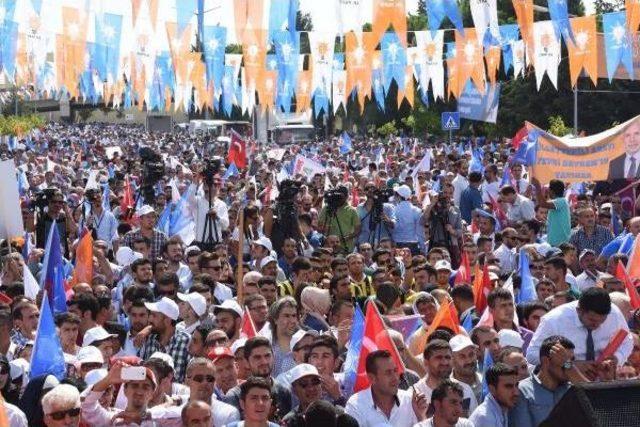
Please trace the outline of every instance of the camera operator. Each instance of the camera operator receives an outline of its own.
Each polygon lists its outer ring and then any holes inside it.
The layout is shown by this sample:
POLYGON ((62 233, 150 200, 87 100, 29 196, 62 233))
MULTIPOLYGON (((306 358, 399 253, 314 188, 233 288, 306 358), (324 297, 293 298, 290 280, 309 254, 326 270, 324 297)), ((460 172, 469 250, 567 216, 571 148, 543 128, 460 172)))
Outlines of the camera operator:
POLYGON ((318 222, 320 226, 320 231, 326 236, 334 235, 339 237, 341 246, 346 254, 353 251, 355 238, 357 238, 361 230, 361 225, 357 210, 348 203, 348 190, 346 186, 340 185, 334 190, 326 193, 324 200, 325 203, 319 215, 318 222))
POLYGON ((72 234, 77 226, 73 219, 71 211, 64 199, 62 192, 57 189, 50 191, 47 195, 47 207, 37 215, 36 230, 36 246, 39 248, 45 248, 49 232, 52 224, 56 221, 63 251, 66 258, 69 258, 68 236, 72 234))
POLYGON ((283 246, 286 239, 293 239, 296 243, 297 254, 301 256, 310 245, 302 231, 302 228, 298 219, 296 203, 301 199, 300 192, 302 187, 300 182, 290 180, 283 180, 279 185, 279 194, 275 204, 273 207, 268 206, 263 209, 264 230, 264 234, 271 239, 274 248, 279 258, 283 255, 283 246))
POLYGON ((398 248, 409 248, 413 256, 419 254, 419 243, 418 238, 422 232, 422 227, 425 221, 426 216, 424 216, 423 211, 411 203, 412 191, 408 185, 400 185, 394 190, 397 203, 395 210, 397 224, 393 231, 392 237, 398 248))
POLYGON ((194 244, 198 246, 203 250, 207 249, 210 243, 218 243, 223 241, 223 232, 229 228, 229 218, 227 205, 218 196, 220 188, 222 184, 220 177, 215 175, 210 186, 205 179, 201 179, 204 192, 204 196, 196 195, 194 199, 194 209, 196 237, 194 244))
POLYGON ((392 203, 388 203, 388 197, 383 190, 378 190, 373 182, 368 182, 365 187, 366 195, 366 200, 358 206, 357 210, 361 225, 361 231, 357 240, 358 244, 370 242, 375 247, 381 238, 391 238, 392 231, 396 225, 395 207, 392 203), (380 205, 382 206, 381 212, 380 205))
POLYGON ((461 240, 463 233, 461 216, 459 210, 452 204, 453 198, 453 186, 449 184, 444 187, 442 192, 438 194, 432 195, 431 203, 425 210, 425 215, 428 219, 429 229, 429 246, 428 250, 438 247, 446 248, 450 253, 452 260, 452 265, 457 266, 460 259, 460 249, 459 240, 461 240))
POLYGON ((113 213, 104 210, 102 197, 99 191, 90 189, 85 194, 86 201, 90 203, 91 209, 90 214, 86 219, 82 218, 81 226, 86 226, 92 233, 93 240, 102 240, 108 243, 109 249, 116 253, 119 246, 119 238, 117 230, 119 224, 113 213))

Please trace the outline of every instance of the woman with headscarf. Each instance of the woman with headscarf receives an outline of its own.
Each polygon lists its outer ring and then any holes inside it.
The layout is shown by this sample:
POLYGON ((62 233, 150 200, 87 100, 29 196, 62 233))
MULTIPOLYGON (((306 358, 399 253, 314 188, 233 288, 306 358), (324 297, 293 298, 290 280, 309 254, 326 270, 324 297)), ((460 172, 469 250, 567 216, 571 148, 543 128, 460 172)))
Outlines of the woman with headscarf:
POLYGON ((19 402, 18 407, 24 412, 27 417, 29 427, 45 427, 44 420, 44 415, 41 401, 45 394, 60 383, 53 375, 41 375, 30 379, 29 383, 27 385, 23 395, 19 402))
POLYGON ((309 286, 304 288, 301 294, 301 303, 304 313, 301 323, 304 326, 310 329, 322 332, 327 331, 329 328, 326 317, 331 307, 331 301, 330 290, 318 288, 317 287, 309 286))

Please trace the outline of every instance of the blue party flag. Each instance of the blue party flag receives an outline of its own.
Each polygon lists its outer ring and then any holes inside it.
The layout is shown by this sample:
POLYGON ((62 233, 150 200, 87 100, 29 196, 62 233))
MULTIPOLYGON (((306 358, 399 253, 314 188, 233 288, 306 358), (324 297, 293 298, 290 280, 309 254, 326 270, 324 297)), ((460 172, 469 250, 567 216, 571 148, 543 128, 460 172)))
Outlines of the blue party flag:
POLYGON ((617 213, 616 214, 615 209, 611 208, 611 213, 612 231, 614 236, 618 236, 623 230, 622 226, 621 228, 621 223, 617 213))
POLYGON ((59 380, 65 379, 66 373, 66 367, 63 352, 56 329, 53 317, 49 303, 47 291, 45 291, 41 306, 39 322, 31 358, 30 371, 30 376, 34 377, 42 375, 53 375, 59 380))
POLYGON ((567 0, 549 0, 548 5, 549 13, 556 35, 558 39, 562 37, 565 41, 566 44, 569 39, 575 45, 575 40, 569 18, 567 0))
POLYGON ((531 129, 528 133, 526 138, 522 141, 515 154, 513 159, 513 163, 522 164, 526 166, 530 166, 535 165, 537 157, 538 138, 540 131, 536 129, 531 129))
POLYGON ((516 296, 515 300, 516 304, 520 304, 536 300, 537 296, 533 279, 530 270, 530 263, 529 258, 525 250, 521 248, 519 256, 519 264, 518 269, 521 280, 520 291, 516 296))
POLYGON ((620 250, 621 246, 627 235, 624 231, 623 233, 617 236, 606 245, 604 246, 599 255, 604 258, 608 258, 615 254, 620 250))
POLYGON ((618 253, 629 255, 633 249, 635 237, 632 233, 628 233, 624 238, 622 241, 620 246, 618 250, 618 253))
POLYGON ((345 374, 343 385, 345 395, 349 396, 352 394, 356 379, 359 360, 364 334, 365 319, 359 305, 355 305, 354 313, 352 322, 350 339, 347 345, 348 349, 343 369, 345 374))
POLYGON ((464 29, 462 16, 458 7, 456 0, 426 0, 425 4, 429 27, 434 37, 444 18, 448 17, 458 31, 464 36, 464 29))
POLYGON ((60 239, 56 221, 54 221, 49 230, 47 241, 45 248, 45 256, 42 269, 42 276, 40 286, 47 292, 49 300, 55 314, 67 311, 66 299, 66 295, 64 287, 64 266, 62 258, 60 239))
POLYGON ((107 184, 103 184, 103 185, 102 206, 105 211, 111 212, 110 197, 110 192, 109 185, 107 184))
POLYGON ((605 43, 606 62, 609 81, 611 82, 621 61, 629 76, 634 76, 632 41, 627 29, 626 14, 624 10, 617 12, 607 13, 603 15, 603 27, 605 43))
POLYGON ((485 352, 484 356, 482 374, 483 372, 482 378, 483 376, 482 387, 482 399, 484 400, 489 393, 488 384, 486 380, 486 374, 489 369, 493 366, 494 362, 490 352, 488 348, 485 348, 485 352))
POLYGON ((470 334, 473 328, 473 319, 471 314, 470 313, 465 316, 465 317, 461 325, 468 334, 470 334))
POLYGON ((223 175, 223 179, 229 179, 229 178, 234 176, 238 176, 240 173, 237 167, 234 162, 231 162, 231 163, 227 169, 224 176, 223 175))

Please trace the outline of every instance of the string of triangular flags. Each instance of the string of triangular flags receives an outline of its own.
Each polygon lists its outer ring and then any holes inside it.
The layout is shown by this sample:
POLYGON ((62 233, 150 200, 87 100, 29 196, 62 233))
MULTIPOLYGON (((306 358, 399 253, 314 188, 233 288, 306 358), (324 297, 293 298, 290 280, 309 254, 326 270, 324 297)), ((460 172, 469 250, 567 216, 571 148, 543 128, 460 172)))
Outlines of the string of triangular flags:
POLYGON ((414 84, 423 102, 459 97, 469 80, 483 94, 488 85, 495 85, 501 68, 516 79, 532 66, 539 89, 546 74, 556 89, 563 41, 568 50, 571 83, 575 85, 582 71, 596 84, 599 77, 633 79, 640 71, 634 69, 634 47, 639 44, 640 1, 626 0, 626 9, 602 15, 603 34, 597 33, 596 16, 569 17, 567 0, 547 0, 550 20, 534 22, 533 0, 512 0, 517 24, 498 24, 497 0, 469 0, 474 28, 464 28, 457 0, 426 0, 427 30, 408 32, 406 0, 365 0, 308 2, 303 10, 298 0, 135 0, 116 2, 79 2, 87 8, 73 7, 54 0, 23 0, 0 0, 0 79, 31 89, 32 98, 65 97, 86 102, 161 111, 214 109, 230 115, 235 107, 251 115, 256 107, 300 112, 312 109, 316 116, 345 108, 351 96, 363 108, 366 100, 374 101, 382 111, 393 83, 398 87, 397 102, 413 104, 414 84), (307 16, 313 31, 296 31, 301 15, 307 16), (455 30, 440 29, 445 17, 453 23, 455 30), (371 22, 371 31, 363 31, 363 25, 371 22), (446 31, 454 31, 454 37, 446 37, 446 31))

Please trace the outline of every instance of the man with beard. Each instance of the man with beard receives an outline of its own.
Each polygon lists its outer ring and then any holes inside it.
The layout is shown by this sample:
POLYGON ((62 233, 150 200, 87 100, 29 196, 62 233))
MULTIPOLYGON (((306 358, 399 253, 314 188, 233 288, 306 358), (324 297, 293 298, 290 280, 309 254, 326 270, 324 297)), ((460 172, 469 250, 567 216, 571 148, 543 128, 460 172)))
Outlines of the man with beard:
POLYGON ((189 357, 188 349, 190 338, 189 334, 181 330, 177 330, 175 326, 179 315, 179 309, 176 303, 167 297, 165 297, 154 303, 145 302, 145 306, 150 312, 149 319, 151 327, 151 334, 145 341, 138 354, 143 360, 147 360, 153 353, 158 352, 169 354, 174 359, 175 377, 177 382, 182 382, 184 379, 186 367, 189 357))
MULTIPOLYGON (((273 369, 274 363, 273 352, 270 341, 266 338, 258 336, 248 339, 243 349, 244 357, 248 364, 251 376, 264 378, 271 386, 271 394, 276 402, 277 412, 270 417, 271 420, 279 420, 292 409, 291 392, 285 387, 274 381, 273 375, 273 369)), ((240 407, 241 390, 239 385, 230 390, 226 395, 224 401, 229 404, 237 408, 240 407)))
MULTIPOLYGON (((445 380, 450 378, 452 373, 452 349, 448 342, 440 339, 435 339, 427 344, 423 353, 424 362, 427 373, 414 387, 417 391, 423 394, 428 402, 430 402, 432 391, 445 380)), ((477 400, 471 388, 465 383, 458 382, 464 390, 463 407, 465 416, 473 412, 477 405, 477 400)))
POLYGON ((216 322, 219 328, 225 332, 229 340, 227 345, 231 346, 239 337, 242 321, 243 312, 239 304, 234 300, 229 299, 225 301, 220 305, 214 306, 214 313, 216 317, 216 322))
POLYGON ((189 266, 183 263, 184 257, 183 244, 181 238, 178 236, 173 236, 165 244, 163 248, 163 253, 166 260, 168 260, 168 271, 177 274, 181 287, 186 288, 191 284, 192 274, 189 266))
POLYGON ((453 367, 452 378, 469 386, 472 390, 478 402, 482 400, 482 378, 478 370, 478 347, 465 335, 456 335, 449 341, 452 351, 453 359, 453 367))
POLYGON ((133 281, 133 285, 138 285, 144 287, 150 287, 153 277, 152 263, 146 258, 142 258, 140 259, 136 259, 131 265, 131 270, 134 282, 133 281))

